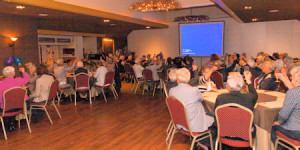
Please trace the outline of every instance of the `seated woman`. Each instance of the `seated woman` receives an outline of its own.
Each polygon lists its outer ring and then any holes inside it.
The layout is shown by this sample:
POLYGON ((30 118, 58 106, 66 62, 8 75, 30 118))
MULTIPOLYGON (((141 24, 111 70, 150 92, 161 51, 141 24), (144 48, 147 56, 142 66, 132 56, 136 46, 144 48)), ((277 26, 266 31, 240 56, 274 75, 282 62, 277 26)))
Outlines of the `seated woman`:
MULTIPOLYGON (((7 90, 14 87, 21 87, 28 83, 29 81, 29 77, 27 73, 25 72, 24 68, 21 68, 19 69, 22 74, 23 78, 17 77, 18 78, 14 78, 15 76, 15 68, 11 66, 8 66, 3 69, 3 75, 6 77, 0 83, 0 110, 2 113, 3 105, 3 93, 7 90)), ((5 127, 10 131, 14 130, 14 117, 4 117, 5 127)), ((26 98, 27 99, 28 99, 27 95, 26 98)))
POLYGON ((73 70, 76 62, 75 60, 73 64, 71 67, 65 67, 64 65, 64 61, 62 59, 58 59, 60 60, 57 60, 57 64, 58 66, 54 68, 54 73, 56 78, 59 82, 59 87, 62 88, 71 87, 69 86, 71 85, 67 84, 66 73, 69 71, 73 70))
POLYGON ((28 83, 27 82, 27 87, 29 91, 28 91, 29 93, 27 94, 33 94, 35 90, 36 82, 36 80, 38 77, 36 73, 36 68, 35 64, 34 64, 31 62, 28 63, 27 64, 26 62, 25 67, 28 73, 30 79, 28 83))
MULTIPOLYGON (((31 99, 30 98, 27 102, 28 105, 27 105, 29 108, 29 104, 33 102, 42 102, 48 99, 50 88, 54 80, 54 79, 50 74, 49 76, 47 68, 46 66, 41 64, 41 65, 37 67, 37 74, 39 78, 36 81, 36 85, 34 94, 30 95, 31 99)), ((32 110, 32 115, 36 117, 37 121, 38 121, 43 117, 44 111, 42 110, 32 110)))
POLYGON ((176 73, 177 69, 173 68, 171 68, 169 72, 168 77, 168 78, 171 80, 166 83, 167 92, 169 92, 171 88, 176 87, 178 85, 177 82, 176 73))
MULTIPOLYGON (((271 135, 272 142, 275 143, 276 139, 277 139, 276 135, 276 131, 279 131, 286 136, 290 138, 295 140, 300 141, 300 100, 299 102, 300 96, 300 66, 297 66, 292 69, 290 73, 291 73, 292 77, 292 81, 290 82, 287 80, 283 81, 292 86, 289 86, 290 90, 287 91, 284 103, 282 108, 279 113, 278 120, 279 121, 275 122, 272 128, 271 135)), ((282 149, 284 148, 279 146, 278 149, 282 149)))
MULTIPOLYGON (((191 75, 189 70, 185 68, 181 68, 176 71, 176 75, 178 86, 171 88, 169 94, 171 96, 175 96, 179 100, 185 105, 189 124, 192 131, 193 132, 203 132, 207 130, 213 124, 214 120, 214 118, 210 116, 206 115, 206 113, 202 104, 203 98, 203 97, 198 89, 198 88, 190 86, 188 83, 190 81, 190 77, 191 75)), ((185 128, 180 125, 175 125, 179 128, 186 130, 185 128)), ((205 145, 209 146, 209 141, 208 144, 205 140, 205 145)))

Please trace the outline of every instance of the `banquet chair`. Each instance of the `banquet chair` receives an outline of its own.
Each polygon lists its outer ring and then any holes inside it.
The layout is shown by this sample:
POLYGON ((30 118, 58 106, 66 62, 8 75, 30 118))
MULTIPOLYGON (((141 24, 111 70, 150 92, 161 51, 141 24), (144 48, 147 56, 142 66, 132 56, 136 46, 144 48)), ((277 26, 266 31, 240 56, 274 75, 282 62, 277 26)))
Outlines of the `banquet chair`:
POLYGON ((165 99, 172 119, 173 124, 172 125, 173 127, 171 131, 171 136, 170 140, 168 144, 168 150, 171 148, 172 140, 173 142, 174 134, 177 132, 179 132, 185 135, 192 137, 193 140, 192 141, 190 148, 190 150, 193 150, 195 143, 207 138, 211 139, 210 140, 211 149, 212 147, 213 149, 213 144, 212 135, 209 129, 203 132, 192 132, 190 128, 190 126, 188 122, 188 117, 186 113, 186 109, 183 103, 176 98, 172 96, 169 97, 165 99), (182 126, 188 130, 189 131, 186 131, 182 129, 177 128, 177 124, 182 126))
POLYGON ((255 78, 253 84, 254 82, 254 87, 255 89, 259 89, 259 85, 258 81, 259 83, 259 78, 257 78, 259 77, 255 78))
MULTIPOLYGON (((3 119, 3 117, 6 117, 15 116, 19 114, 23 114, 25 117, 27 124, 29 132, 30 134, 31 132, 31 130, 29 122, 27 116, 26 98, 27 93, 26 89, 19 87, 14 87, 7 90, 3 93, 3 107, 2 112, 0 115, 1 122, 2 124, 2 128, 5 139, 6 141, 7 139, 7 137, 3 119)), ((20 129, 20 118, 18 121, 18 126, 20 129)))
POLYGON ((75 75, 75 105, 76 107, 77 96, 77 92, 88 92, 89 96, 90 104, 92 104, 91 95, 91 91, 89 83, 90 83, 90 78, 88 74, 84 73, 78 73, 80 74, 75 75))
POLYGON ((218 133, 215 148, 217 150, 218 148, 218 144, 220 144, 220 149, 222 149, 222 144, 224 144, 228 145, 232 147, 249 147, 254 149, 252 150, 255 150, 255 139, 253 139, 252 134, 253 116, 253 112, 249 109, 245 107, 238 104, 233 103, 229 103, 217 107, 215 111, 216 116, 218 133), (232 139, 227 137, 233 137, 238 138, 243 140, 232 139))
MULTIPOLYGON (((174 126, 172 120, 173 119, 171 119, 167 129, 166 132, 167 136, 166 140, 167 144, 170 137, 171 133, 171 131, 175 129, 173 129, 174 126)), ((166 97, 166 99, 169 95, 165 84, 164 85, 164 90, 166 97)))
POLYGON ((126 76, 129 81, 130 79, 130 75, 129 70, 131 65, 128 63, 126 63, 122 66, 124 66, 126 76))
POLYGON ((105 102, 107 103, 106 95, 105 94, 104 90, 105 88, 109 88, 112 92, 114 96, 115 99, 117 99, 118 95, 116 91, 113 82, 114 84, 114 77, 115 73, 111 71, 110 71, 108 72, 107 72, 105 76, 104 85, 102 86, 96 85, 96 88, 100 88, 104 97, 105 102))
MULTIPOLYGON (((153 94, 153 98, 155 96, 155 92, 157 88, 158 84, 159 86, 160 80, 158 81, 154 81, 152 73, 153 72, 149 69, 144 69, 143 72, 144 84, 145 82, 144 87, 146 86, 148 82, 154 82, 153 94)), ((145 88, 143 88, 143 91, 142 95, 144 95, 145 88)))
POLYGON ((217 89, 224 89, 223 76, 220 72, 216 71, 214 71, 211 76, 211 77, 213 81, 216 85, 217 89))
POLYGON ((55 99, 57 95, 58 87, 58 83, 56 79, 55 82, 54 80, 49 88, 50 88, 48 99, 44 101, 40 102, 34 102, 30 103, 30 109, 29 122, 30 124, 32 114, 32 110, 34 109, 39 110, 44 110, 51 124, 53 124, 52 120, 46 108, 47 105, 52 104, 54 107, 60 119, 61 119, 61 115, 56 106, 54 102, 55 99))
MULTIPOLYGON (((62 87, 64 88, 60 87, 58 89, 59 92, 58 97, 58 105, 60 105, 60 101, 63 93, 67 90, 69 90, 73 87, 69 86, 71 87, 67 86, 69 87, 62 87)), ((72 94, 69 95, 69 96, 72 103, 72 94)))
POLYGON ((133 82, 137 83, 134 94, 136 94, 137 90, 139 86, 140 85, 144 84, 144 79, 143 78, 139 78, 135 77, 135 81, 133 82))
POLYGON ((277 150, 278 146, 279 145, 280 145, 290 150, 296 150, 300 149, 300 141, 295 140, 288 137, 283 134, 279 131, 276 131, 277 138, 275 142, 275 150, 277 150))

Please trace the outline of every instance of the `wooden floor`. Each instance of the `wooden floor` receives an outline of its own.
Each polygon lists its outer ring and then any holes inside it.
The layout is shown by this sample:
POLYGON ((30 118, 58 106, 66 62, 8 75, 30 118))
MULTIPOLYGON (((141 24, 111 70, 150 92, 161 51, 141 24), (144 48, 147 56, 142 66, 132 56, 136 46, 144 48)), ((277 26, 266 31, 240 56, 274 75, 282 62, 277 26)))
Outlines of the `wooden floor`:
MULTIPOLYGON (((135 95, 129 92, 130 84, 123 83, 122 93, 118 100, 113 99, 112 93, 108 98, 108 103, 106 104, 103 99, 98 99, 91 105, 79 102, 76 108, 73 103, 58 106, 62 116, 62 120, 58 117, 52 106, 48 106, 54 125, 50 124, 49 120, 45 116, 39 123, 31 123, 32 134, 29 133, 25 122, 21 122, 21 129, 8 133, 8 139, 6 142, 2 133, 0 135, 0 150, 8 149, 13 150, 20 149, 25 150, 30 149, 35 150, 44 149, 42 150, 73 149, 128 150, 164 150, 168 148, 165 142, 166 134, 165 132, 170 120, 167 108, 165 102, 165 96, 159 92, 154 98, 149 94, 142 96, 141 94, 135 95)), ((172 150, 182 150, 189 149, 189 138, 179 134, 175 134, 174 141, 172 145, 172 150)))

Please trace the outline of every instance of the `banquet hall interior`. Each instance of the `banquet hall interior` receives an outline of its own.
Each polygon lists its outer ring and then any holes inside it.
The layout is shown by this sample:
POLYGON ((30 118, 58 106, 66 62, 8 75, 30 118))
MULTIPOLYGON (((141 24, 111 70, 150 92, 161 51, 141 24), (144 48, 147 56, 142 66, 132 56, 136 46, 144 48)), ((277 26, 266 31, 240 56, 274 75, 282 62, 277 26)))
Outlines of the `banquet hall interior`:
POLYGON ((0 150, 17 149, 51 150, 62 149, 128 150, 215 150, 219 149, 230 150, 248 149, 265 150, 288 149, 299 150, 300 144, 300 0, 83 0, 0 0, 0 122, 0 150))

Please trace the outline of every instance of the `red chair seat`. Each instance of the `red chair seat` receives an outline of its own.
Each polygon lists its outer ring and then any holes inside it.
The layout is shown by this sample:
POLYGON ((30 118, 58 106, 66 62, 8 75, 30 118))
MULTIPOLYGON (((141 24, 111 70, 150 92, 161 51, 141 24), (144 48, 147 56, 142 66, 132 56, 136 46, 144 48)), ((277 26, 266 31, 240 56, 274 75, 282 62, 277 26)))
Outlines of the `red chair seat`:
POLYGON ((96 85, 96 87, 101 88, 105 88, 111 86, 111 84, 107 84, 103 86, 96 85))
POLYGON ((59 90, 65 90, 70 89, 70 87, 67 87, 63 88, 59 88, 59 90))
POLYGON ((297 146, 300 146, 300 141, 295 140, 288 137, 281 133, 282 132, 276 131, 277 136, 293 144, 297 146))
POLYGON ((79 87, 81 88, 77 88, 76 91, 80 92, 84 92, 89 91, 90 88, 88 87, 79 87))
MULTIPOLYGON (((5 112, 5 115, 2 117, 6 117, 15 116, 19 114, 23 113, 23 110, 18 110, 20 111, 10 112, 5 112)), ((0 115, 1 116, 2 116, 2 112, 0 115)))
MULTIPOLYGON (((192 136, 198 136, 196 135, 203 134, 204 132, 208 132, 209 131, 210 133, 210 130, 207 130, 203 132, 195 132, 191 133, 194 135, 192 136)), ((189 136, 190 136, 190 132, 188 131, 182 130, 178 130, 183 134, 189 136)))
POLYGON ((45 102, 33 102, 29 104, 31 105, 29 106, 35 105, 36 106, 40 106, 45 105, 45 102))
POLYGON ((235 140, 222 137, 221 136, 220 141, 223 145, 224 144, 235 147, 250 147, 250 145, 249 141, 247 141, 235 140))

